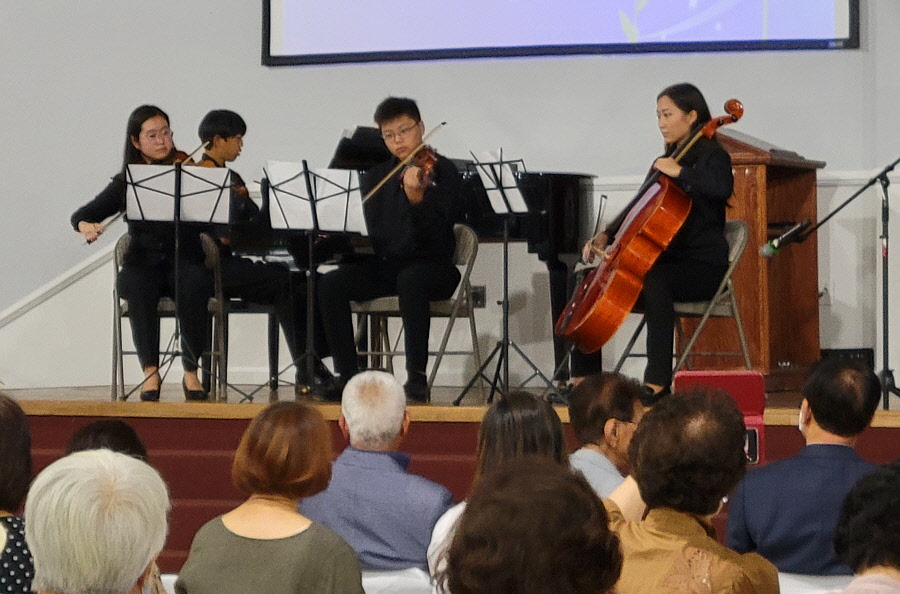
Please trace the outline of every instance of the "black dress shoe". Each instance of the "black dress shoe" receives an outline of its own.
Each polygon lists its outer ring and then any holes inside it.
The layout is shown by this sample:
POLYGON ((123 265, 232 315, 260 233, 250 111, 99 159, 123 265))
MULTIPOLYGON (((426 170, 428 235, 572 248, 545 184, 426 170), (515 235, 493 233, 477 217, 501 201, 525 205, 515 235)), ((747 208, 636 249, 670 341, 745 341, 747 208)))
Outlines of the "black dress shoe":
POLYGON ((145 390, 140 392, 140 400, 147 402, 158 402, 160 397, 160 389, 153 389, 151 390, 145 390))
POLYGON ((183 380, 182 385, 185 397, 187 401, 204 402, 209 400, 209 395, 206 391, 202 389, 198 390, 190 390, 187 386, 185 380, 183 380))
POLYGON ((407 382, 404 386, 404 390, 408 403, 415 404, 426 404, 430 402, 430 392, 426 375, 420 372, 410 372, 407 382))
POLYGON ((321 393, 330 388, 335 383, 335 377, 327 367, 320 360, 316 360, 314 366, 312 379, 308 378, 308 374, 305 362, 298 367, 295 378, 295 385, 298 391, 305 393, 321 393))
POLYGON ((341 402, 344 389, 349 380, 349 376, 333 376, 316 387, 308 393, 313 400, 321 402, 330 402, 337 403, 341 402))
POLYGON ((647 385, 642 385, 643 394, 640 400, 645 407, 651 407, 663 398, 671 394, 670 388, 669 386, 665 386, 656 393, 653 388, 647 385))

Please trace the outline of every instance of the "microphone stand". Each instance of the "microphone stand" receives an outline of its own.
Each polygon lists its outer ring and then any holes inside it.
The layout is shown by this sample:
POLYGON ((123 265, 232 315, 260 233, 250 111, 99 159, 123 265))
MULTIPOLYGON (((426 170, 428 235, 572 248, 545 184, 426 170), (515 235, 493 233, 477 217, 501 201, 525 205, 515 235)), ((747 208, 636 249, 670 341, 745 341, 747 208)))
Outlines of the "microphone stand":
POLYGON ((860 195, 878 182, 881 187, 881 217, 882 229, 881 233, 882 279, 882 360, 883 368, 878 374, 881 384, 883 410, 889 410, 889 396, 892 394, 900 396, 900 389, 896 384, 892 369, 889 368, 889 267, 889 194, 888 190, 890 183, 888 175, 900 162, 899 157, 883 169, 824 218, 798 237, 798 242, 803 242, 813 233, 860 195))

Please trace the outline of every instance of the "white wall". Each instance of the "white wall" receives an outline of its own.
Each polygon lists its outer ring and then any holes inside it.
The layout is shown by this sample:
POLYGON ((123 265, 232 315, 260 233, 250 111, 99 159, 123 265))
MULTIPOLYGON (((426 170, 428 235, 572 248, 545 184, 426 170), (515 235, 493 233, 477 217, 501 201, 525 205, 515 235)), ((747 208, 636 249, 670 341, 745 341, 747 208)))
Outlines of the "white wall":
MULTIPOLYGON (((370 122, 373 106, 388 93, 417 97, 428 124, 446 120, 451 124, 434 139, 435 146, 448 156, 462 156, 470 149, 498 147, 524 157, 531 170, 581 171, 602 176, 640 176, 660 147, 653 114, 655 93, 671 82, 690 80, 702 87, 715 112, 731 95, 744 101, 747 113, 736 129, 827 163, 825 179, 864 181, 871 171, 896 158, 900 116, 897 112, 900 3, 878 0, 863 3, 861 50, 826 52, 779 52, 571 57, 276 68, 260 66, 260 2, 178 3, 169 0, 141 3, 100 0, 77 3, 48 0, 40 2, 4 2, 0 8, 3 94, 0 124, 6 141, 0 149, 0 166, 7 214, 0 239, 0 310, 74 267, 113 239, 85 248, 70 229, 67 218, 76 207, 90 199, 120 167, 125 119, 136 104, 154 102, 169 112, 179 147, 190 151, 197 145, 195 127, 206 110, 225 106, 241 113, 250 126, 243 155, 234 167, 254 180, 264 159, 308 159, 312 164, 326 165, 342 129, 370 122)), ((827 281, 833 269, 841 271, 839 302, 823 320, 823 346, 839 347, 874 346, 877 332, 872 320, 875 292, 877 196, 871 191, 822 233, 820 276, 827 281)), ((17 352, 36 337, 21 334, 10 351, 9 330, 0 328, 0 360, 17 367, 17 352)), ((821 194, 820 213, 853 192, 852 184, 843 182, 821 194)), ((96 303, 109 302, 108 283, 96 282, 96 303)), ((87 313, 75 307, 65 312, 64 320, 76 320, 87 313)), ((83 343, 107 349, 99 339, 83 343)))

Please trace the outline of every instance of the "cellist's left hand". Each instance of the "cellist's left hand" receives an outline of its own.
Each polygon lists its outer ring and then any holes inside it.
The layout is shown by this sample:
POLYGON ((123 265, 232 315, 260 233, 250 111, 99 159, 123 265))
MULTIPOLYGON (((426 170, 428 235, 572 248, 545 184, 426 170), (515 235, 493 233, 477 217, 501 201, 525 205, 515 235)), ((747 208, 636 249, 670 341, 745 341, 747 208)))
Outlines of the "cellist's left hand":
POLYGON ((653 168, 672 178, 676 178, 680 175, 682 168, 675 160, 670 157, 664 157, 656 160, 653 165, 653 168))

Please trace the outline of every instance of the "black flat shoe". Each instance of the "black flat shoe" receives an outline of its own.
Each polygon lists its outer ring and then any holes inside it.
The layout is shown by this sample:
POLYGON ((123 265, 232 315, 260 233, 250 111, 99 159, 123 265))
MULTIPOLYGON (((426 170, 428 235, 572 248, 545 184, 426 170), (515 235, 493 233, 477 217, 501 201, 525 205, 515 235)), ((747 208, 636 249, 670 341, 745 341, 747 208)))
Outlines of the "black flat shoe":
POLYGON ((182 385, 185 397, 187 401, 204 402, 209 400, 209 394, 204 390, 190 390, 187 386, 185 380, 183 380, 182 385))
POLYGON ((409 375, 408 380, 404 386, 404 390, 408 404, 426 404, 430 402, 430 392, 427 379, 424 373, 412 372, 409 375))
POLYGON ((642 385, 643 394, 640 400, 645 407, 651 407, 665 397, 671 395, 670 386, 665 386, 656 393, 649 385, 642 385))
POLYGON ((158 402, 160 397, 160 389, 154 389, 152 390, 145 390, 140 392, 140 400, 146 402, 158 402))

